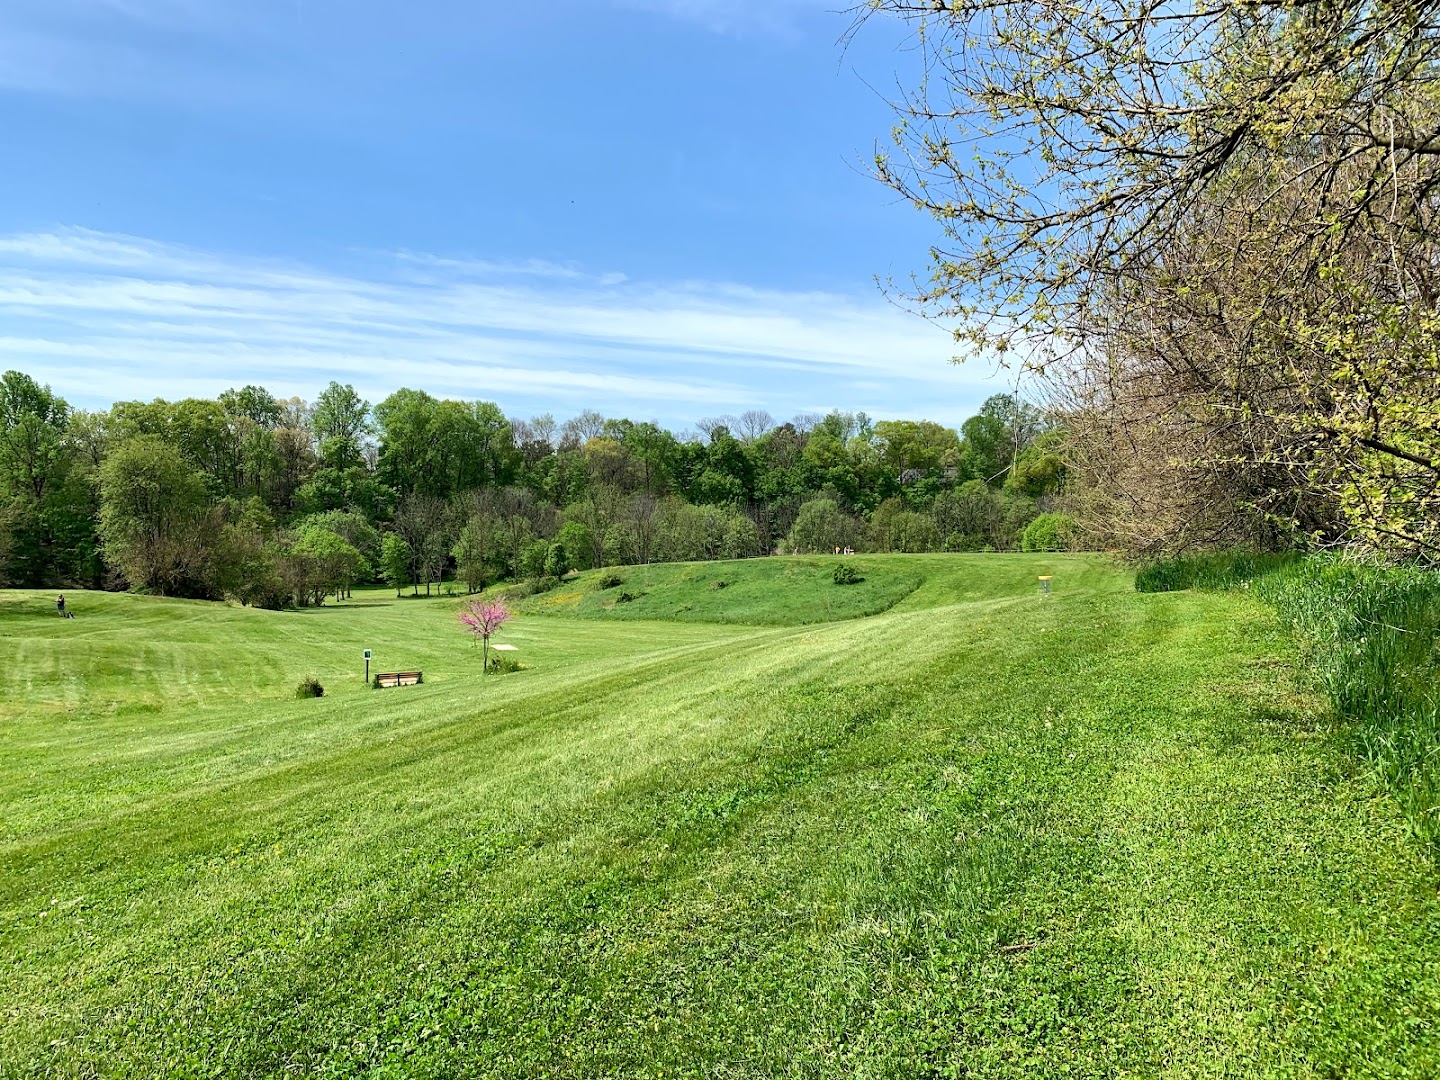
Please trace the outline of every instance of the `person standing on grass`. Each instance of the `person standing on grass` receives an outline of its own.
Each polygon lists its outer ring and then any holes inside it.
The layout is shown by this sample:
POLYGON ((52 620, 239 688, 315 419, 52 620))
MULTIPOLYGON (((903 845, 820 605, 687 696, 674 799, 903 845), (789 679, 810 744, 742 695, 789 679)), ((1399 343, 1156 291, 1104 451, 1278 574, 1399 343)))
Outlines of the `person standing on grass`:
POLYGON ((63 594, 59 594, 56 603, 58 615, 62 618, 64 618, 66 614, 66 603, 63 594))

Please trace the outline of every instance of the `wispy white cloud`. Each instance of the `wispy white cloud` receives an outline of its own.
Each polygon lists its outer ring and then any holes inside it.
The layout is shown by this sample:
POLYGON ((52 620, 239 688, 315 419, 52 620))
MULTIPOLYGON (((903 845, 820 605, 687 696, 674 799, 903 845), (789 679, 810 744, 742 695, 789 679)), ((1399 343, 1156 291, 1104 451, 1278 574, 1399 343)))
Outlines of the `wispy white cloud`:
POLYGON ((889 306, 878 296, 763 290, 735 284, 642 282, 572 266, 459 259, 412 253, 361 256, 344 270, 215 253, 130 237, 68 229, 0 237, 0 365, 27 370, 78 403, 101 405, 117 397, 212 395, 231 385, 260 381, 276 393, 309 396, 332 378, 353 382, 374 400, 405 384, 449 396, 496 399, 510 412, 596 408, 611 414, 686 422, 700 415, 763 406, 780 415, 805 410, 818 400, 887 415, 923 414, 953 423, 968 415, 986 391, 986 370, 961 370, 948 364, 948 335, 889 306))
POLYGON ((793 31, 801 15, 822 13, 843 8, 846 4, 828 5, 811 0, 614 0, 619 7, 661 14, 675 19, 697 23, 714 33, 727 34, 771 33, 793 31))

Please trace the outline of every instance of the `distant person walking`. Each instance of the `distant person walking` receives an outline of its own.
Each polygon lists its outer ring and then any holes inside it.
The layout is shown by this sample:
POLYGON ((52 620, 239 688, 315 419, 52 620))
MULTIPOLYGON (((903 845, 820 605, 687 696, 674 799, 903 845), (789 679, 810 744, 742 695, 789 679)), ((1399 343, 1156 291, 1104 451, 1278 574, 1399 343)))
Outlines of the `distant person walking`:
POLYGON ((66 602, 63 594, 57 596, 56 604, 58 613, 61 618, 74 617, 68 613, 66 609, 66 602))

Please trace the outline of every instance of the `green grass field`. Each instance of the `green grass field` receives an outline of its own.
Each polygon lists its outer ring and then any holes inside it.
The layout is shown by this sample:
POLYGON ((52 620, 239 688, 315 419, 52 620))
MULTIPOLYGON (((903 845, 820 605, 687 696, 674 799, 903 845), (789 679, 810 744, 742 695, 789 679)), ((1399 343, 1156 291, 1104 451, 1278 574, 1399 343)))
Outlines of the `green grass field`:
POLYGON ((865 584, 835 587, 826 557, 626 569, 608 591, 592 573, 532 599, 497 639, 518 645, 526 671, 487 679, 453 616, 460 599, 398 600, 381 590, 320 610, 279 613, 116 595, 67 593, 77 619, 56 619, 49 595, 0 592, 0 1077, 1440 1077, 1440 909, 1435 870, 1391 803, 1360 771, 1294 668, 1291 645, 1267 610, 1246 594, 1141 593, 1099 556, 856 556, 865 584), (423 686, 372 692, 362 680, 364 647, 380 670, 424 668, 423 686), (325 683, 324 699, 296 701, 292 688, 306 674, 325 683), (1055 575, 1054 595, 1038 595, 1039 573, 1055 575))

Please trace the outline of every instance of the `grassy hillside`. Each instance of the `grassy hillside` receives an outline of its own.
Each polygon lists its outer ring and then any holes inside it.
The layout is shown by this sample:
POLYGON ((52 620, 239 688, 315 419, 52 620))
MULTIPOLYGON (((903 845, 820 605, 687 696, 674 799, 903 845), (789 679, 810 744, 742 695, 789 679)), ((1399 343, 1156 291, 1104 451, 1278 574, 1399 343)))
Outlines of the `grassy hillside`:
MULTIPOLYGON (((1258 604, 1240 595, 1134 594, 1127 577, 1090 558, 939 556, 854 559, 884 584, 918 579, 876 616, 814 623, 815 581, 796 573, 811 605, 777 626, 786 559, 707 567, 710 575, 770 575, 743 605, 697 622, 610 619, 583 588, 573 617, 525 615, 505 631, 531 669, 487 680, 453 624, 454 601, 395 601, 377 593, 324 612, 266 613, 130 597, 72 596, 78 619, 61 623, 38 596, 5 593, 0 613, 0 1076, 1295 1076, 1440 1076, 1440 982, 1432 949, 1440 924, 1433 869, 1407 841, 1395 810, 1350 771, 1315 703, 1292 683, 1288 643, 1258 604), (384 667, 425 667, 425 686, 376 693, 361 686, 359 650, 371 646, 384 667), (318 702, 286 697, 307 672, 328 685, 318 702), (1056 594, 1042 600, 1033 577, 1055 571, 1056 594)), ((658 568, 648 587, 667 603, 706 589, 695 568, 658 568)))
POLYGON ((1096 556, 992 556, 959 560, 947 555, 888 555, 880 556, 805 556, 742 561, 667 564, 595 570, 568 579, 555 590, 522 601, 522 612, 578 618, 676 621, 790 626, 850 619, 883 613, 921 591, 918 607, 935 607, 958 602, 1034 595, 1040 572, 1058 576, 1057 588, 1094 590, 1120 587, 1123 579, 1096 556), (855 568, 864 579, 857 584, 836 586, 834 569, 842 564, 855 568))

